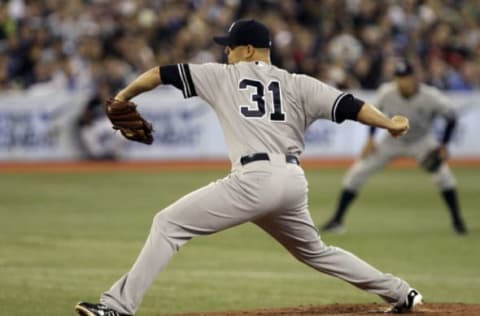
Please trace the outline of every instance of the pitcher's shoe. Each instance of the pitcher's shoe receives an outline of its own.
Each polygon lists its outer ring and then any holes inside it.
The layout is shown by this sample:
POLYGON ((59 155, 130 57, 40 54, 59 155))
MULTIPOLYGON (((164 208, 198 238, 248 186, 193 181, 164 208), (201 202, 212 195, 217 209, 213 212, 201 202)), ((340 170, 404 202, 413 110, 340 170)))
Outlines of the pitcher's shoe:
POLYGON ((75 307, 75 311, 81 316, 134 316, 132 315, 122 314, 102 304, 97 304, 85 302, 79 302, 75 307))
POLYGON ((423 304, 423 298, 421 294, 416 290, 414 289, 410 289, 406 298, 404 302, 401 302, 394 305, 385 312, 388 313, 406 313, 414 311, 417 305, 419 305, 423 304))

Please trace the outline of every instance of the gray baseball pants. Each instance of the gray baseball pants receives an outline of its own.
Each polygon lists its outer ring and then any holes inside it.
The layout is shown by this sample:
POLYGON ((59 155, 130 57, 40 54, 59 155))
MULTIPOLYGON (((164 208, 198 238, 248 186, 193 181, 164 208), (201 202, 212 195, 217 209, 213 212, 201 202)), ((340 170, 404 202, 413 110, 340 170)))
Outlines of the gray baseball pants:
MULTIPOLYGON (((406 143, 390 137, 385 138, 377 145, 376 150, 363 159, 357 160, 349 170, 343 180, 343 187, 352 191, 357 191, 366 183, 369 178, 384 167, 395 158, 404 157, 410 157, 416 159, 418 163, 432 150, 439 145, 437 140, 431 135, 427 136, 413 142, 406 143)), ((436 172, 432 174, 432 179, 440 191, 456 188, 456 183, 455 178, 447 164, 443 163, 440 168, 436 172)))
POLYGON ((302 168, 296 164, 286 163, 284 155, 272 154, 269 161, 257 161, 244 165, 235 165, 230 175, 185 196, 158 213, 154 218, 150 233, 142 250, 131 270, 102 295, 100 301, 118 312, 133 315, 137 310, 146 292, 161 271, 165 269, 169 261, 182 245, 194 237, 211 234, 249 221, 253 222, 282 244, 290 253, 300 261, 326 274, 337 277, 369 292, 376 294, 391 303, 404 302, 410 286, 406 282, 392 275, 381 272, 352 254, 339 248, 327 246, 322 241, 308 211, 307 200, 308 185, 302 168))

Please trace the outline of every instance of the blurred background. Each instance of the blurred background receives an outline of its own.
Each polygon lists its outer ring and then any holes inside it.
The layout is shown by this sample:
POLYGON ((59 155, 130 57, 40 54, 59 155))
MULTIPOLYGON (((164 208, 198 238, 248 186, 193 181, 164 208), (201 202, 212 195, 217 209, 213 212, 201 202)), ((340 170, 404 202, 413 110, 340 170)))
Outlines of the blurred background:
MULTIPOLYGON (((158 126, 155 144, 149 153, 134 144, 127 144, 113 134, 103 116, 102 103, 137 75, 153 66, 183 62, 197 63, 226 61, 222 48, 212 44, 211 37, 215 34, 223 34, 233 20, 250 17, 260 20, 271 28, 273 39, 273 63, 292 72, 306 73, 342 89, 357 90, 366 99, 374 102, 374 91, 382 83, 392 79, 393 60, 398 56, 408 57, 413 63, 420 79, 449 93, 459 110, 473 115, 477 91, 480 87, 480 0, 286 0, 282 1, 268 0, 68 0, 9 0, 0 2, 0 160, 61 159, 122 159, 225 158, 223 139, 217 136, 209 141, 207 136, 219 133, 218 125, 207 107, 197 106, 200 101, 184 101, 178 92, 168 88, 143 100, 145 114, 158 126), (193 153, 195 157, 185 156, 185 152, 193 153)), ((364 139, 364 133, 359 128, 349 127, 341 131, 324 122, 314 127, 307 137, 307 154, 315 158, 324 156, 351 157, 357 153, 364 139)), ((458 150, 453 146, 453 156, 480 156, 480 146, 468 139, 471 132, 467 121, 457 133, 458 150)))
MULTIPOLYGON (((128 270, 141 247, 156 212, 185 194, 225 175, 228 171, 225 143, 215 113, 200 98, 183 99, 181 92, 171 87, 160 87, 135 99, 143 115, 153 122, 155 142, 150 146, 124 141, 105 118, 102 103, 141 72, 156 65, 183 62, 196 63, 225 60, 222 48, 212 44, 211 36, 225 33, 234 19, 252 17, 269 25, 273 35, 273 63, 294 72, 306 73, 342 89, 352 90, 356 95, 375 104, 376 87, 392 78, 392 61, 399 56, 411 58, 420 79, 441 89, 449 96, 460 118, 449 147, 463 212, 471 234, 459 237, 452 231, 445 206, 428 174, 417 168, 382 171, 369 182, 348 218, 348 234, 322 236, 325 242, 348 249, 374 265, 408 280, 423 293, 427 302, 480 303, 480 211, 479 181, 480 177, 480 0, 190 0, 0 0, 0 315, 28 316, 47 313, 52 316, 74 315, 73 306, 80 300, 97 301, 98 295, 128 270)), ((242 310, 272 307, 345 303, 382 303, 379 299, 299 264, 279 245, 253 225, 247 224, 213 236, 196 239, 178 254, 168 271, 155 282, 138 315, 154 316, 206 311, 242 310)), ((316 224, 324 223, 334 209, 347 164, 359 155, 369 129, 352 121, 338 125, 325 120, 314 123, 308 131, 302 163, 308 170, 310 211, 316 224), (310 160, 322 167, 328 166, 317 170, 308 164, 310 160)), ((434 127, 442 132, 441 120, 434 127)))

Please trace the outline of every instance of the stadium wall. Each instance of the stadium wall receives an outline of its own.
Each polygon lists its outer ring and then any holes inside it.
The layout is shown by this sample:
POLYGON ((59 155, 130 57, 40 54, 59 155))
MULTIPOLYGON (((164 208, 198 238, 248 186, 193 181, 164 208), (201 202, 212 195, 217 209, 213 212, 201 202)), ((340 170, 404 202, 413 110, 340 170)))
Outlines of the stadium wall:
MULTIPOLYGON (((22 93, 0 95, 0 161, 74 161, 83 158, 82 150, 78 142, 78 128, 76 122, 86 103, 86 95, 64 91, 52 91, 40 94, 22 93)), ((151 146, 127 142, 122 155, 122 160, 162 161, 225 160, 227 151, 219 123, 212 109, 199 98, 184 100, 180 92, 167 86, 134 99, 141 105, 141 110, 148 119, 152 121, 155 129, 155 143, 151 146)), ((359 124, 347 121, 340 126, 331 122, 323 120, 317 122, 310 127, 306 136, 306 149, 303 157, 309 160, 351 159, 358 155, 367 135, 367 128, 359 124)), ((480 123, 480 91, 472 93, 449 93, 459 115, 459 125, 450 146, 452 159, 467 159, 480 160, 480 123)), ((368 101, 374 103, 374 93, 356 90, 355 94, 368 101)), ((442 123, 440 119, 435 125, 435 131, 441 131, 442 123)))

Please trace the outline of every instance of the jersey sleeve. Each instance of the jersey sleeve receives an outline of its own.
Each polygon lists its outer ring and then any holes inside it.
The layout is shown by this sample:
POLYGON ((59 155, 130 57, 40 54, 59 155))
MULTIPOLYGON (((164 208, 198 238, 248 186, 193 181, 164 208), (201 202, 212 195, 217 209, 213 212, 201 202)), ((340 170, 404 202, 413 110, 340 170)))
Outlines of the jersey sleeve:
POLYGON ((384 84, 378 88, 378 91, 376 95, 375 102, 375 107, 376 107, 381 111, 383 111, 387 102, 388 97, 387 96, 389 90, 390 90, 388 85, 386 84, 384 84))
POLYGON ((436 113, 441 116, 448 120, 454 120, 456 115, 455 112, 453 105, 450 99, 444 94, 437 89, 432 87, 431 90, 431 95, 435 113, 436 113))
POLYGON ((184 98, 188 98, 192 97, 197 96, 196 90, 193 82, 190 70, 190 64, 176 64, 172 65, 160 66, 160 76, 163 84, 169 84, 174 86, 182 91, 184 98))
POLYGON ((199 96, 211 104, 213 104, 215 100, 215 91, 217 91, 220 84, 220 73, 224 66, 222 64, 210 63, 203 64, 181 64, 162 66, 160 68, 161 79, 164 84, 170 84, 181 90, 185 98, 199 96))
POLYGON ((356 98, 350 93, 341 91, 318 80, 308 76, 303 75, 299 75, 300 79, 297 86, 301 93, 307 116, 312 120, 319 119, 328 119, 338 123, 342 123, 345 119, 356 120, 358 113, 363 105, 363 101, 356 98))

